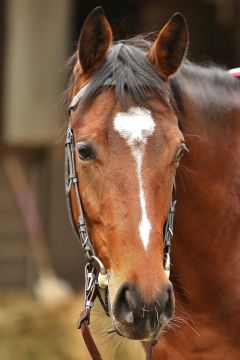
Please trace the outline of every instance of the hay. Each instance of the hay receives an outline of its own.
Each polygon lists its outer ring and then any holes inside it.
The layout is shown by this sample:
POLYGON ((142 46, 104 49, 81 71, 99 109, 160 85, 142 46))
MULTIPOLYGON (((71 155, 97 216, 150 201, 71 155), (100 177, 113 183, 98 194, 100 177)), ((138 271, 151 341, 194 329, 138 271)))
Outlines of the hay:
MULTIPOLYGON (((49 306, 37 303, 30 295, 22 291, 8 292, 0 293, 0 359, 11 360, 90 360, 90 357, 86 349, 81 336, 75 325, 80 311, 82 307, 82 296, 73 297, 67 301, 59 305, 49 306)), ((109 322, 103 314, 101 309, 97 306, 93 313, 93 317, 91 326, 93 335, 104 359, 108 360, 112 359, 119 360, 140 360, 145 358, 143 351, 139 343, 123 339, 115 335, 107 335, 105 329, 110 326, 109 322)))

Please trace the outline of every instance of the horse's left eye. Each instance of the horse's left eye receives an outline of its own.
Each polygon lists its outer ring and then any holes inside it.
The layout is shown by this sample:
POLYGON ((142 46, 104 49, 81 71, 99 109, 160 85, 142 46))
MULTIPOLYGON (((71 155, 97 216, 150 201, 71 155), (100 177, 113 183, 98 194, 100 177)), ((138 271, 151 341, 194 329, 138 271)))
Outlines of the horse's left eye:
POLYGON ((179 148, 175 157, 175 161, 176 163, 180 162, 181 159, 186 151, 188 152, 189 151, 185 144, 186 143, 182 143, 179 148))
POLYGON ((77 147, 78 155, 80 159, 85 161, 90 160, 95 160, 96 158, 96 153, 92 145, 88 143, 84 142, 86 143, 81 143, 77 144, 77 147))

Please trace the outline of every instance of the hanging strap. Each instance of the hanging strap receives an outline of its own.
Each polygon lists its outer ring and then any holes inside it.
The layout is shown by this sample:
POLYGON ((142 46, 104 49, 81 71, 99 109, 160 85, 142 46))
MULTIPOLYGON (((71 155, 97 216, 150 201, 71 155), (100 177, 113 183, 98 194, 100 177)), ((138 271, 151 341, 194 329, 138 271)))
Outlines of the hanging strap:
POLYGON ((102 360, 102 358, 99 352, 91 334, 88 326, 90 321, 90 310, 88 309, 84 309, 80 315, 80 317, 78 323, 78 329, 81 329, 83 338, 84 340, 88 350, 93 360, 102 360))
POLYGON ((146 360, 152 360, 152 346, 149 342, 146 348, 146 360))

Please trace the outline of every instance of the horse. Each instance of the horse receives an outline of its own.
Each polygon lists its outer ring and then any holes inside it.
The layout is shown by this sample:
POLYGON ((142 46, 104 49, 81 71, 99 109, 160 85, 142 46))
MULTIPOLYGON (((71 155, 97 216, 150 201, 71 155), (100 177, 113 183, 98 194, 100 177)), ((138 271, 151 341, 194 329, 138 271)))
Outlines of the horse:
POLYGON ((174 14, 152 42, 142 35, 122 41, 113 41, 112 29, 102 10, 99 6, 90 13, 82 28, 77 49, 72 58, 72 73, 68 91, 69 123, 67 142, 67 191, 72 222, 75 230, 81 239, 88 259, 97 263, 100 278, 96 281, 96 269, 89 261, 86 274, 87 287, 85 311, 80 320, 80 325, 89 322, 88 316, 94 300, 94 291, 99 285, 107 291, 107 309, 113 325, 112 331, 121 336, 151 344, 149 352, 153 359, 240 359, 240 284, 240 207, 239 203, 240 189, 239 141, 240 123, 240 82, 225 70, 214 66, 202 66, 194 64, 187 60, 188 30, 184 16, 179 13, 174 14), (171 252, 170 278, 169 272, 170 246, 172 235, 175 200, 177 200, 174 228, 175 232, 171 252))

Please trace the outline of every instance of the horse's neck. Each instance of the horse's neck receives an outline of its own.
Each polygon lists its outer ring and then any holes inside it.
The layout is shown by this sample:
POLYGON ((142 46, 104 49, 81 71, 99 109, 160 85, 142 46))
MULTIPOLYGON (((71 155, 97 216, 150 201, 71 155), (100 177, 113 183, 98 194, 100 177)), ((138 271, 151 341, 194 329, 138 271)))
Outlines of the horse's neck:
POLYGON ((220 317, 223 312, 230 322, 236 320, 240 325, 240 316, 235 313, 237 304, 240 299, 240 220, 240 144, 239 140, 240 132, 240 90, 229 88, 224 97, 224 86, 212 88, 213 81, 207 82, 207 78, 199 78, 193 79, 186 74, 180 79, 182 88, 181 98, 184 110, 184 134, 187 146, 190 152, 186 155, 178 172, 177 179, 177 196, 178 200, 176 218, 176 228, 172 254, 173 270, 173 281, 176 287, 176 293, 180 289, 180 298, 197 312, 212 313, 220 317))

